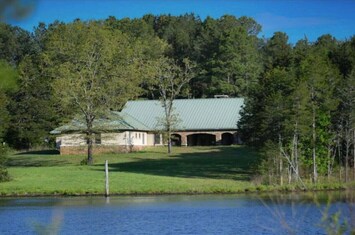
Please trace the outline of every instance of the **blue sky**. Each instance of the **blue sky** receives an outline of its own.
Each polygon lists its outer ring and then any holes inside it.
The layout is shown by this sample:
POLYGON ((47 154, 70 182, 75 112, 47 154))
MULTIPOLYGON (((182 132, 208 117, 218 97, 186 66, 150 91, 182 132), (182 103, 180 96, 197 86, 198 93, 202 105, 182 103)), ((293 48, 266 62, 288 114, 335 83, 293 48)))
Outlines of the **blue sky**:
POLYGON ((156 14, 165 14, 178 15, 188 13, 194 13, 203 19, 207 16, 211 16, 217 18, 225 14, 230 14, 237 17, 244 16, 253 17, 262 27, 263 31, 259 36, 271 37, 275 31, 282 31, 287 33, 292 44, 306 36, 310 41, 314 41, 320 36, 324 34, 330 33, 338 39, 343 40, 355 35, 355 0, 241 0, 38 0, 35 9, 29 17, 21 21, 11 23, 30 31, 41 22, 50 23, 56 20, 69 22, 77 18, 84 20, 99 19, 104 19, 110 16, 114 16, 119 19, 124 17, 137 18, 149 13, 156 14))

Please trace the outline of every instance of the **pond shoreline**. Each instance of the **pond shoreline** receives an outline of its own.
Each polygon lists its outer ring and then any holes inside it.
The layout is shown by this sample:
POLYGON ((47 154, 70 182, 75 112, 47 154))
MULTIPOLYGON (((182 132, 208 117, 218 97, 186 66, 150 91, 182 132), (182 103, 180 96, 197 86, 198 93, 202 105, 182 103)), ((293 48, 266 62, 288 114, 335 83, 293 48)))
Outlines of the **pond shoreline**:
POLYGON ((4 195, 0 194, 0 198, 11 198, 15 197, 19 198, 30 197, 28 198, 55 197, 105 197, 130 196, 134 197, 147 196, 182 196, 215 195, 243 195, 241 194, 250 195, 257 195, 278 193, 283 195, 288 194, 312 193, 325 192, 338 192, 355 190, 355 187, 347 187, 343 187, 322 189, 315 189, 303 190, 299 189, 295 190, 284 190, 280 189, 262 190, 255 190, 245 189, 244 191, 226 192, 163 192, 141 193, 137 192, 129 193, 113 193, 107 196, 103 193, 30 193, 16 194, 18 193, 8 194, 4 195))

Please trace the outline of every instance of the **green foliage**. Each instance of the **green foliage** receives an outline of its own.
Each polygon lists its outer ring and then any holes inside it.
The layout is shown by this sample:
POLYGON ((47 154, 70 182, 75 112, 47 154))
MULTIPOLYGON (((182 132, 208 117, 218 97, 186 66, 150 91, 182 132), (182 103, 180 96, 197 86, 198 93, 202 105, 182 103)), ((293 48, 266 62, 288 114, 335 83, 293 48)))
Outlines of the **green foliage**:
POLYGON ((10 104, 8 109, 11 116, 11 123, 6 138, 8 143, 13 147, 19 149, 30 149, 37 146, 44 146, 50 131, 58 125, 58 118, 56 110, 56 105, 52 98, 51 80, 46 77, 43 70, 43 63, 39 55, 35 55, 33 56, 28 56, 23 59, 18 68, 19 70, 18 90, 12 93, 10 104))
POLYGON ((9 106, 10 100, 9 93, 14 91, 17 87, 17 83, 18 75, 17 71, 5 61, 4 60, 0 60, 0 141, 2 141, 5 134, 9 127, 10 123, 10 115, 7 107, 9 106))
POLYGON ((53 94, 60 102, 61 107, 68 113, 79 114, 83 117, 86 127, 85 131, 88 141, 88 162, 92 164, 92 136, 95 131, 93 125, 94 120, 108 115, 111 110, 120 110, 127 101, 136 97, 140 94, 141 90, 139 86, 142 82, 142 75, 147 69, 147 60, 152 58, 144 55, 147 44, 143 44, 138 40, 132 40, 120 31, 106 29, 96 22, 86 22, 77 21, 66 25, 59 25, 52 29, 48 38, 44 55, 47 64, 49 65, 48 72, 53 78, 52 86, 53 90, 53 94))
POLYGON ((18 74, 16 70, 4 60, 0 60, 0 78, 1 76, 0 83, 0 90, 3 91, 9 91, 14 90, 17 88, 17 84, 18 74))
MULTIPOLYGON (((338 94, 344 93, 347 89, 341 86, 341 78, 338 72, 342 70, 349 71, 344 66, 350 66, 342 63, 349 63, 350 59, 345 61, 339 60, 337 53, 344 53, 344 51, 338 51, 339 45, 337 41, 329 35, 322 36, 313 44, 309 44, 307 40, 300 40, 293 49, 287 42, 287 35, 279 32, 266 42, 262 50, 264 61, 264 70, 258 84, 251 93, 242 114, 241 120, 238 125, 246 143, 260 147, 260 151, 267 155, 271 152, 267 149, 274 149, 272 155, 283 155, 288 156, 290 160, 284 164, 292 168, 287 175, 294 174, 295 168, 304 177, 308 178, 309 174, 313 174, 316 182, 317 173, 322 175, 331 174, 334 166, 334 154, 345 155, 339 146, 340 142, 336 141, 345 125, 339 124, 339 120, 346 120, 343 112, 338 113, 338 109, 346 104, 339 98, 338 94)), ((275 161, 273 165, 267 158, 261 163, 261 167, 267 170, 267 166, 277 169, 279 164, 275 161)), ((347 90, 348 97, 352 97, 351 91, 347 90)), ((338 164, 343 164, 340 158, 338 164)), ((269 175, 269 170, 263 173, 269 175)))
POLYGON ((4 134, 7 130, 9 125, 10 119, 10 117, 7 108, 8 102, 9 104, 8 98, 0 89, 0 140, 3 140, 4 134))
POLYGON ((139 87, 141 67, 144 63, 142 53, 142 46, 138 43, 130 42, 130 39, 119 31, 109 31, 94 22, 87 23, 75 22, 67 25, 60 25, 52 31, 46 47, 45 56, 48 60, 47 61, 51 66, 50 72, 54 79, 53 85, 54 89, 54 94, 59 97, 63 106, 69 108, 73 108, 83 113, 90 112, 90 115, 99 116, 106 113, 109 108, 119 110, 127 100, 136 96, 140 91, 139 87))
POLYGON ((269 140, 265 145, 261 151, 262 155, 262 158, 257 168, 259 176, 259 179, 261 179, 261 184, 266 184, 271 185, 278 184, 278 180, 277 176, 279 175, 278 168, 277 166, 280 160, 280 154, 278 150, 278 146, 269 140))
POLYGON ((194 75, 193 71, 194 65, 187 58, 182 61, 184 67, 181 67, 174 61, 167 58, 161 58, 155 65, 155 83, 153 84, 159 92, 160 95, 159 98, 164 109, 164 117, 160 120, 159 120, 162 127, 163 132, 165 132, 168 138, 168 153, 171 153, 171 134, 177 125, 179 121, 178 114, 174 113, 174 100, 183 93, 185 87, 194 75))
POLYGON ((24 56, 32 53, 35 48, 31 37, 30 33, 18 27, 14 27, 4 23, 0 22, 0 60, 4 60, 11 65, 14 66, 18 65, 24 56))
POLYGON ((290 44, 288 44, 288 37, 285 33, 281 32, 276 32, 267 42, 263 49, 262 49, 264 61, 264 65, 267 71, 268 70, 278 67, 281 68, 287 68, 291 66, 293 58, 292 48, 290 44))
POLYGON ((7 160, 6 153, 7 155, 7 148, 2 143, 0 146, 0 182, 10 181, 9 180, 11 179, 9 174, 6 168, 5 169, 5 164, 7 160))
POLYGON ((259 26, 256 22, 249 18, 243 17, 238 19, 233 16, 226 15, 217 20, 209 18, 205 19, 200 38, 200 52, 203 59, 200 64, 201 72, 199 76, 192 82, 200 86, 206 83, 211 84, 207 91, 207 95, 220 94, 225 94, 233 96, 246 96, 253 88, 257 82, 257 78, 261 71, 260 56, 257 50, 257 45, 258 41, 256 36, 259 26))

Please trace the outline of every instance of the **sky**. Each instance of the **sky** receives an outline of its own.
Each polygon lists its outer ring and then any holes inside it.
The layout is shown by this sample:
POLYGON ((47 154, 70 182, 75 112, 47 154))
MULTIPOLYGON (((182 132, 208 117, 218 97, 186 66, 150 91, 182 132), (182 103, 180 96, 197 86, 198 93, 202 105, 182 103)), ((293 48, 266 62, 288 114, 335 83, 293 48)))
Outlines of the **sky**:
POLYGON ((355 34, 355 0, 37 0, 34 9, 28 17, 20 21, 10 23, 30 31, 41 22, 48 24, 57 20, 65 22, 70 22, 78 18, 82 20, 105 19, 109 16, 115 16, 118 20, 125 17, 134 18, 138 18, 150 13, 155 15, 164 14, 179 15, 187 13, 193 13, 201 17, 202 20, 209 16, 214 18, 218 18, 226 14, 233 15, 237 17, 246 16, 254 18, 262 27, 262 32, 258 35, 261 37, 270 38, 274 32, 281 31, 286 33, 289 37, 289 42, 294 44, 299 40, 307 37, 310 41, 314 41, 320 36, 324 34, 331 34, 339 40, 344 40, 348 39, 355 34))

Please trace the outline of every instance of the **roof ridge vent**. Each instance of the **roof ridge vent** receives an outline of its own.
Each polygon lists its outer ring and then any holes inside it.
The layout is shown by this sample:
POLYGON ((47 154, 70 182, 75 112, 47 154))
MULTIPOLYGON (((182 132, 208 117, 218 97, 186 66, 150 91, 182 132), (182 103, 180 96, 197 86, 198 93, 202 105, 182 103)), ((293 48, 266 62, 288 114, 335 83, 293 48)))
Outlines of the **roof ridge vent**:
POLYGON ((214 98, 229 98, 229 96, 227 95, 214 95, 214 98))

